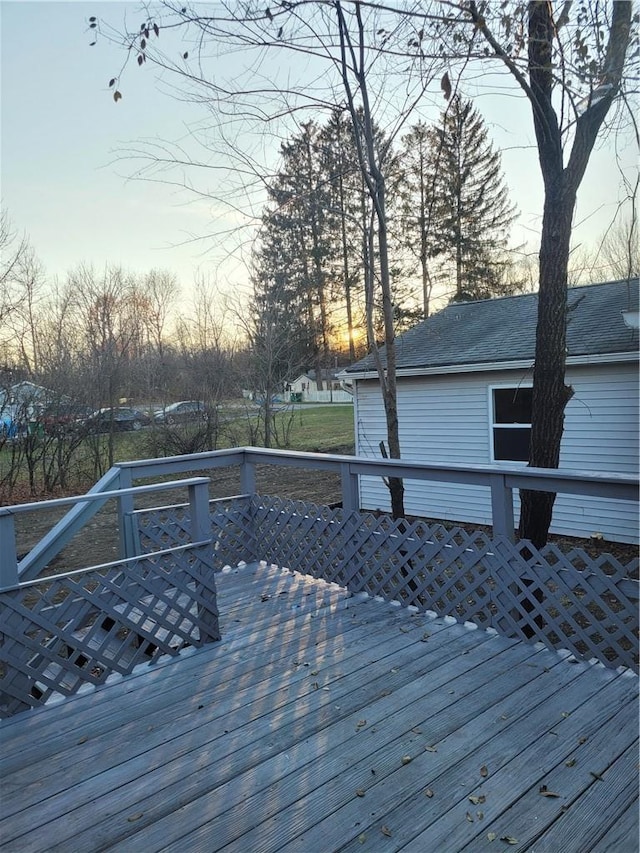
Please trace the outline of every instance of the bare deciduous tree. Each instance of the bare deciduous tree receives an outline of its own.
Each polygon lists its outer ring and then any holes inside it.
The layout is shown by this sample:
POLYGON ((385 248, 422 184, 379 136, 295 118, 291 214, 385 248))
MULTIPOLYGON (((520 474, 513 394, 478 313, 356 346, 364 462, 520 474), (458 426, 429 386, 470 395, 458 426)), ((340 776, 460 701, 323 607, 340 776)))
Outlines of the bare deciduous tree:
MULTIPOLYGON (((321 0, 311 3, 284 3, 272 11, 255 2, 217 12, 206 6, 190 9, 166 3, 137 32, 124 35, 124 46, 141 67, 150 62, 175 75, 184 95, 198 100, 219 115, 218 132, 227 139, 234 119, 246 128, 261 121, 267 126, 319 110, 347 110, 353 124, 363 185, 372 205, 375 242, 367 241, 368 279, 371 311, 375 291, 382 306, 386 363, 380 359, 372 334, 369 342, 376 358, 387 425, 388 454, 393 458, 400 458, 395 365, 395 318, 390 266, 386 187, 389 147, 411 115, 441 65, 440 56, 430 57, 425 45, 425 12, 404 12, 372 3, 321 0), (254 68, 246 85, 220 82, 220 66, 210 62, 210 54, 226 50, 239 45, 245 50, 276 51, 281 62, 283 51, 289 51, 293 62, 302 58, 313 67, 311 79, 293 82, 289 72, 284 85, 262 83, 267 69, 254 68), (177 29, 196 47, 192 58, 188 49, 181 54, 184 64, 175 61, 161 46, 160 33, 177 29), (386 146, 375 146, 374 122, 386 129, 386 146), (385 93, 388 86, 394 87, 395 95, 392 99, 385 93)), ((404 515, 402 480, 393 477, 390 486, 393 515, 404 515)), ((121 74, 109 80, 116 102, 121 98, 121 74)), ((107 34, 108 28, 100 21, 96 29, 107 34)), ((367 222, 362 231, 366 239, 371 223, 367 222)))

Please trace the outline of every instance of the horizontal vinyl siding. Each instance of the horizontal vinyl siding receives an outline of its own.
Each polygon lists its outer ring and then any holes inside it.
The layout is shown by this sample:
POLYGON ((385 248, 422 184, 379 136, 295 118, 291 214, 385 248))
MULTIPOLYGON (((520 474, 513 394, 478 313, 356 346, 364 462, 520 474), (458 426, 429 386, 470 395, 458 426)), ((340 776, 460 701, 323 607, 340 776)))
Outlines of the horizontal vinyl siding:
MULTIPOLYGON (((456 376, 430 377, 427 391, 425 381, 421 378, 400 380, 398 384, 398 406, 402 455, 406 460, 440 463, 485 463, 489 461, 489 415, 486 389, 471 375, 456 376)), ((491 522, 489 490, 483 487, 405 480, 405 508, 409 514, 454 520, 466 520, 484 524, 491 522)), ((386 425, 378 383, 358 381, 357 454, 380 458, 379 442, 386 439, 386 425)), ((380 478, 362 477, 361 482, 361 505, 367 509, 390 509, 388 490, 380 478)))
MULTIPOLYGON (((564 467, 582 470, 637 474, 639 467, 638 440, 638 370, 636 364, 572 368, 567 370, 567 382, 574 388, 574 395, 567 406, 560 464, 564 467)), ((601 533, 609 540, 638 542, 638 504, 587 497, 576 498, 566 495, 558 495, 554 509, 553 531, 569 535, 572 530, 580 531, 572 535, 589 536, 594 533, 601 533)))
MULTIPOLYGON (((531 384, 531 374, 519 371, 452 375, 400 380, 398 384, 398 402, 402 456, 407 460, 431 462, 490 463, 490 433, 489 386, 531 384)), ((566 379, 574 388, 574 396, 567 407, 560 466, 579 470, 630 473, 638 472, 638 370, 635 364, 569 368, 566 379)), ((638 508, 635 503, 560 495, 556 502, 552 532, 581 537, 598 532, 613 541, 638 541, 638 508)), ((408 514, 481 524, 492 523, 489 488, 406 480, 405 485, 405 507, 408 514)), ((357 381, 356 453, 380 459, 379 441, 386 440, 386 424, 377 381, 357 381)), ((388 491, 380 478, 362 477, 361 482, 361 506, 366 509, 390 509, 388 491)), ((520 511, 517 494, 513 505, 517 518, 520 511)))

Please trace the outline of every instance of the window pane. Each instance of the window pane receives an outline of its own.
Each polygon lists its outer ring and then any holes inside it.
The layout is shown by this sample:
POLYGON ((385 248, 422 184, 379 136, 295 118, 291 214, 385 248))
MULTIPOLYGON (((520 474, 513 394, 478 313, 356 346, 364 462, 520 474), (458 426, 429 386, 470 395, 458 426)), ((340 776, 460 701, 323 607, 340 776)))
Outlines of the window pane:
POLYGON ((495 427, 493 431, 494 437, 494 457, 496 460, 513 461, 521 461, 528 462, 529 456, 530 434, 530 429, 522 428, 505 428, 495 427))
POLYGON ((532 388, 504 388, 502 389, 493 389, 494 403, 494 423, 510 423, 531 424, 532 398, 532 388))

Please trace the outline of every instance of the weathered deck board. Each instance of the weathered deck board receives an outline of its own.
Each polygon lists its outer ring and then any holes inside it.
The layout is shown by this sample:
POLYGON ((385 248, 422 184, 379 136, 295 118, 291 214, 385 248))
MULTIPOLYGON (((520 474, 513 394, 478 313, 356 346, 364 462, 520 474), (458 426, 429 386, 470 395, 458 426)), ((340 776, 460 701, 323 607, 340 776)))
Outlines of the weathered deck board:
POLYGON ((622 815, 589 850, 589 853, 607 853, 607 851, 619 851, 619 853, 637 853, 639 848, 638 841, 638 808, 637 795, 637 779, 634 785, 636 799, 632 804, 622 815))
MULTIPOLYGON (((205 827, 205 836, 213 831, 219 845, 226 831, 231 839, 235 839, 244 820, 255 821, 257 808, 271 808, 272 796, 264 803, 265 797, 280 776, 286 776, 285 788, 292 786, 294 795, 300 796, 300 782, 290 772, 301 764, 304 790, 312 790, 321 782, 325 772, 330 779, 341 770, 341 762, 345 749, 363 749, 367 756, 372 748, 368 738, 358 736, 366 729, 358 725, 363 718, 362 699, 367 699, 367 713, 372 712, 380 723, 395 713, 401 717, 400 723, 410 727, 417 711, 412 702, 416 692, 416 678, 426 674, 427 670, 406 664, 402 655, 396 654, 384 663, 382 683, 372 682, 375 673, 368 667, 353 694, 342 696, 332 691, 316 712, 317 692, 310 697, 310 713, 305 717, 297 716, 297 729, 294 734, 286 728, 286 719, 278 720, 279 729, 275 739, 276 760, 270 762, 268 767, 255 768, 255 755, 245 769, 242 753, 231 752, 215 771, 216 777, 231 782, 224 790, 216 789, 216 801, 231 826, 223 830, 221 821, 217 821, 215 828, 205 827), (257 798, 245 806, 242 802, 248 791, 262 790, 262 802, 258 807, 257 798), (359 692, 362 697, 354 707, 353 699, 359 692)), ((475 661, 463 653, 474 648, 470 638, 461 638, 458 650, 466 670, 496 653, 490 648, 479 652, 475 661)), ((166 840, 175 832, 168 820, 154 825, 143 839, 145 845, 166 840)), ((204 789, 202 800, 191 803, 183 812, 184 821, 191 820, 196 829, 201 821, 208 791, 204 789)), ((431 673, 435 690, 455 674, 446 664, 440 673, 435 667, 431 673)), ((276 799, 279 809, 284 806, 284 790, 276 799)), ((411 649, 412 656, 424 657, 413 643, 411 649)), ((174 838, 178 849, 182 843, 182 832, 174 838)), ((265 837, 260 837, 260 849, 267 849, 265 837)), ((201 840, 195 837, 187 841, 196 847, 201 840)), ((266 749, 263 758, 271 756, 271 749, 266 749)), ((248 837, 249 850, 254 845, 248 837)), ((374 732, 377 741, 381 734, 374 732)))
POLYGON ((519 839, 510 849, 552 851, 614 853, 637 849, 637 678, 586 664, 571 664, 554 653, 363 597, 351 597, 341 588, 274 568, 250 566, 219 577, 222 642, 150 667, 82 696, 2 722, 0 842, 4 851, 181 851, 358 851, 486 849, 488 832, 519 839), (542 797, 540 784, 560 797, 542 797))
MULTIPOLYGON (((588 673, 562 684, 563 672, 553 672, 536 679, 537 688, 532 695, 530 682, 509 696, 498 690, 495 695, 496 703, 468 721, 453 721, 451 733, 437 741, 437 753, 417 754, 409 767, 392 766, 392 776, 372 785, 371 798, 367 792, 368 804, 375 813, 375 820, 363 823, 354 802, 347 803, 339 812, 325 818, 325 826, 331 819, 344 821, 345 833, 360 819, 361 830, 369 833, 376 850, 396 850, 424 832, 424 837, 417 838, 411 849, 459 849, 471 835, 470 816, 479 823, 490 818, 492 809, 502 809, 515 791, 522 791, 516 781, 518 774, 526 778, 532 750, 524 759, 519 758, 527 745, 539 745, 538 762, 545 760, 549 747, 549 732, 565 707, 573 708, 584 700, 584 687, 580 685, 588 673), (527 725, 522 726, 523 699, 527 701, 527 725), (382 824, 389 828, 392 837, 379 836, 382 824), (473 804, 468 796, 486 797, 485 802, 473 804), (561 704, 555 691, 563 685, 563 699, 561 704), (423 792, 428 789, 434 794, 428 799, 423 792), (487 768, 486 778, 480 773, 483 767, 487 768), (502 769, 502 780, 496 778, 502 769)), ((313 840, 318 837, 319 826, 292 845, 289 849, 313 849, 313 840)), ((344 849, 361 849, 360 843, 354 843, 344 849)), ((429 724, 438 726, 438 717, 429 720, 429 724)))

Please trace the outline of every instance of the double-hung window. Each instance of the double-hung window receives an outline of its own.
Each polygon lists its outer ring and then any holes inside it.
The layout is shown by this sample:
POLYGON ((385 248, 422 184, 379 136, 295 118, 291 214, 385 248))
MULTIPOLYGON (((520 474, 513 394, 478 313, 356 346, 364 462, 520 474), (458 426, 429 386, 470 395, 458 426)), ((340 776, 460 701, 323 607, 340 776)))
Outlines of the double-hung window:
POLYGON ((514 386, 512 387, 495 387, 491 389, 490 401, 492 420, 491 448, 493 461, 507 461, 528 462, 531 430, 532 391, 531 387, 514 386))

